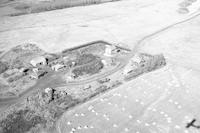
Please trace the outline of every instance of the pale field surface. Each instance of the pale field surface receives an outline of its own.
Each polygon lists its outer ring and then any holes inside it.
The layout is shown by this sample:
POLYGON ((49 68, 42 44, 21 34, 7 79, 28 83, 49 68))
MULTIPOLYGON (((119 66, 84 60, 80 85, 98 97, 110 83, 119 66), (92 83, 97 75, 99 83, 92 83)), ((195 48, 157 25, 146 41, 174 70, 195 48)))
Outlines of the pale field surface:
POLYGON ((86 133, 124 133, 128 132, 133 133, 198 133, 199 129, 192 128, 187 129, 186 125, 194 119, 197 119, 197 124, 199 123, 200 113, 200 91, 199 93, 200 85, 200 74, 199 69, 200 63, 199 56, 200 48, 198 44, 199 40, 199 18, 198 15, 196 17, 185 22, 169 27, 169 28, 155 34, 153 33, 138 44, 136 51, 139 52, 143 52, 153 54, 164 53, 167 61, 167 66, 159 70, 145 74, 101 96, 70 111, 65 113, 58 122, 57 127, 59 133, 71 132, 86 133))
POLYGON ((186 129, 185 126, 194 118, 200 118, 199 110, 200 112, 200 102, 199 98, 200 94, 198 85, 200 76, 194 71, 188 71, 188 69, 182 68, 177 67, 171 64, 159 70, 143 75, 136 79, 124 84, 116 89, 113 90, 97 98, 70 111, 65 113, 59 121, 57 125, 59 133, 73 133, 71 132, 81 133, 129 133, 196 133, 200 131, 193 128, 186 129))
POLYGON ((200 37, 200 16, 197 16, 197 17, 191 20, 181 24, 175 26, 169 29, 147 39, 141 43, 140 47, 137 49, 141 52, 145 52, 155 54, 159 53, 163 53, 165 56, 169 61, 174 63, 174 64, 189 68, 198 71, 200 71, 200 46, 199 44, 200 40, 199 35, 200 37))
POLYGON ((0 20, 0 49, 7 50, 12 47, 18 45, 25 43, 36 43, 40 47, 49 52, 56 52, 95 40, 103 40, 111 42, 132 48, 137 44, 137 42, 145 36, 174 23, 181 21, 196 14, 199 10, 198 2, 194 3, 191 7, 190 12, 186 14, 181 14, 177 12, 179 6, 178 4, 183 0, 165 0, 167 1, 159 0, 124 0, 122 1, 114 2, 96 5, 81 7, 77 7, 60 10, 46 12, 15 17, 2 17, 0 20))

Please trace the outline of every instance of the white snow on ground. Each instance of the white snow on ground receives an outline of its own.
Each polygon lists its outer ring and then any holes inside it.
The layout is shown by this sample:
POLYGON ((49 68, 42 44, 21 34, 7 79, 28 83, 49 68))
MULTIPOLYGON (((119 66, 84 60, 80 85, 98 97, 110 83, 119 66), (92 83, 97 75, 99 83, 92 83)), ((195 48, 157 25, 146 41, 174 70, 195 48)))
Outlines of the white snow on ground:
POLYGON ((32 14, 23 16, 13 17, 2 17, 0 20, 0 49, 5 50, 11 47, 24 43, 35 43, 45 50, 52 52, 60 51, 66 48, 73 47, 85 43, 96 40, 104 40, 117 43, 125 44, 132 48, 134 47, 138 40, 147 35, 162 28, 188 17, 198 10, 196 8, 187 14, 181 14, 177 13, 178 5, 182 0, 165 0, 167 1, 159 0, 124 0, 122 1, 102 4, 90 6, 69 8, 67 9, 53 11, 36 14, 32 14))

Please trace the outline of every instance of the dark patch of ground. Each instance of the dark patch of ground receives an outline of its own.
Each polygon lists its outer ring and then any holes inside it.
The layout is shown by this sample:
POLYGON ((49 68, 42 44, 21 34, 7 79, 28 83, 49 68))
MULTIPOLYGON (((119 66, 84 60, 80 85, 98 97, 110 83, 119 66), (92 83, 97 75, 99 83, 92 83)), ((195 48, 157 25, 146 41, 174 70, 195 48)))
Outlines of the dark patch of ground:
POLYGON ((42 55, 46 53, 34 44, 23 44, 25 45, 20 45, 13 48, 4 54, 1 58, 1 60, 9 64, 9 68, 20 68, 24 67, 26 68, 30 67, 30 62, 31 58, 32 58, 37 55, 42 55))
POLYGON ((35 1, 35 4, 33 0, 33 2, 18 2, 18 4, 16 4, 14 8, 19 12, 10 14, 10 16, 16 16, 28 14, 32 13, 36 13, 48 11, 61 9, 73 7, 78 6, 84 6, 88 5, 97 4, 108 2, 120 1, 118 0, 86 0, 52 0, 54 1, 49 1, 36 3, 35 1))
POLYGON ((23 110, 20 110, 11 114, 8 115, 6 119, 5 119, 0 122, 0 126, 2 131, 2 133, 24 133, 28 131, 32 128, 36 126, 36 125, 40 123, 44 123, 45 121, 45 120, 41 118, 43 117, 34 114, 34 111, 33 111, 27 109, 23 110))
POLYGON ((4 72, 8 69, 9 65, 8 67, 8 63, 0 61, 0 74, 4 72))
POLYGON ((94 60, 90 63, 86 65, 75 68, 72 72, 73 74, 74 72, 75 77, 79 77, 87 74, 91 75, 96 73, 100 72, 100 71, 103 67, 104 66, 102 62, 100 61, 102 60, 96 59, 94 60))
POLYGON ((76 61, 75 59, 75 61, 78 66, 87 64, 95 60, 99 59, 99 57, 95 56, 92 54, 82 54, 84 55, 80 55, 77 59, 76 61))

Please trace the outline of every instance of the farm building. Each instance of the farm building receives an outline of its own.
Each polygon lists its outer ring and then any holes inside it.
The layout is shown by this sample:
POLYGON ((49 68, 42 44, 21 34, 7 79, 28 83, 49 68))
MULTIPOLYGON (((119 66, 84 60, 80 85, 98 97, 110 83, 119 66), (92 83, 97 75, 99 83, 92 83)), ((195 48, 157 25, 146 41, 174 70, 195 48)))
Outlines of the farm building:
POLYGON ((39 65, 46 65, 46 58, 42 56, 38 56, 38 57, 33 58, 30 62, 31 65, 35 67, 39 65))
POLYGON ((105 66, 110 66, 113 62, 113 60, 109 58, 105 58, 107 59, 102 59, 101 61, 104 65, 105 66))
POLYGON ((117 48, 113 45, 106 45, 104 56, 112 56, 112 51, 116 49, 117 48))

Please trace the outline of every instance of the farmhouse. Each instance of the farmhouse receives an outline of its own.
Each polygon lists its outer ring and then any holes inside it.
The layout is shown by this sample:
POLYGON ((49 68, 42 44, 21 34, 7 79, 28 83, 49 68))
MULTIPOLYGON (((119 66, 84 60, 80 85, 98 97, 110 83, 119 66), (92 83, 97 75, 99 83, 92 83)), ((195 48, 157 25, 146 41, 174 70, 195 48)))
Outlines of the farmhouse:
POLYGON ((31 65, 35 67, 39 65, 46 65, 46 58, 42 56, 38 56, 38 57, 33 58, 30 62, 31 65))
POLYGON ((112 56, 112 51, 116 49, 117 48, 113 45, 106 45, 104 56, 112 56))

